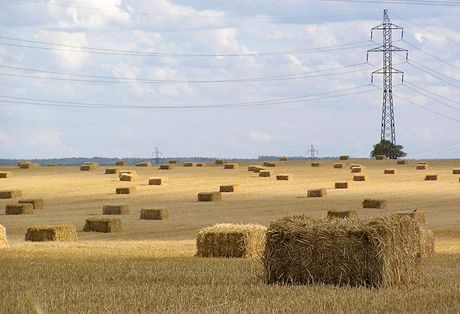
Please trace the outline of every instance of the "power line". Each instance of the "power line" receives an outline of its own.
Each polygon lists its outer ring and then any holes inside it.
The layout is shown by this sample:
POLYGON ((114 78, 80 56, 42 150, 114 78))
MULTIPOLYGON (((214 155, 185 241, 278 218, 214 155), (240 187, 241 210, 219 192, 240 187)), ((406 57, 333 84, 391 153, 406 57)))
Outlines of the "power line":
POLYGON ((105 83, 114 84, 137 83, 160 84, 194 84, 217 83, 259 82, 266 81, 279 81, 320 77, 336 76, 353 73, 367 71, 367 69, 360 69, 345 71, 334 73, 324 73, 326 72, 353 67, 366 64, 365 62, 357 64, 315 71, 306 72, 297 74, 290 74, 270 76, 260 77, 252 77, 228 79, 222 79, 206 80, 202 79, 196 80, 182 80, 176 79, 172 80, 160 79, 154 80, 142 78, 137 79, 124 77, 107 76, 91 75, 75 74, 67 72, 51 71, 45 71, 33 69, 7 66, 0 66, 0 68, 15 69, 39 73, 65 75, 73 77, 82 77, 82 79, 59 77, 52 77, 29 75, 10 73, 0 73, 0 76, 26 78, 61 81, 65 81, 91 83, 105 83))
POLYGON ((405 43, 414 48, 431 57, 437 60, 450 66, 460 70, 460 67, 458 67, 455 65, 437 56, 428 52, 417 46, 413 44, 412 44, 406 40, 403 40, 405 43))
POLYGON ((89 103, 81 102, 40 99, 28 98, 4 95, 0 95, 0 98, 3 98, 7 100, 0 99, 0 103, 11 104, 21 104, 39 106, 64 107, 73 108, 108 109, 180 109, 227 108, 244 107, 242 108, 265 106, 290 104, 297 103, 309 100, 320 100, 367 93, 374 90, 372 89, 360 90, 366 87, 370 87, 370 85, 361 85, 355 87, 312 94, 308 95, 268 100, 253 101, 247 102, 231 103, 216 105, 200 105, 162 106, 136 105, 104 104, 106 103, 89 103), (356 92, 348 92, 356 90, 356 92))
POLYGON ((236 53, 228 53, 208 54, 204 53, 198 54, 171 52, 156 52, 129 50, 122 50, 82 46, 61 44, 49 42, 21 39, 12 37, 0 36, 0 39, 11 41, 38 44, 47 46, 34 46, 19 44, 0 42, 0 45, 25 48, 58 51, 80 53, 87 53, 107 55, 139 56, 144 57, 252 57, 269 56, 286 55, 308 53, 333 51, 360 48, 369 46, 369 42, 354 42, 335 45, 312 48, 308 48, 293 50, 282 51, 260 52, 236 53), (69 49, 60 49, 62 48, 71 48, 69 49))
POLYGON ((412 5, 436 6, 438 6, 460 7, 460 2, 454 1, 432 1, 412 0, 410 1, 408 0, 356 0, 316 0, 322 2, 335 2, 356 3, 360 3, 383 4, 389 4, 412 5))
MULTIPOLYGON (((435 97, 441 98, 447 101, 460 106, 460 103, 457 102, 443 95, 438 94, 431 91, 425 88, 419 86, 413 83, 410 83, 406 81, 403 85, 406 87, 415 88, 431 95, 435 97)), ((455 110, 456 110, 460 111, 460 108, 455 107, 447 105, 450 107, 455 110)))
POLYGON ((411 61, 406 63, 413 67, 414 67, 423 72, 429 75, 434 78, 436 78, 445 83, 457 89, 460 89, 460 86, 457 85, 441 77, 444 76, 452 80, 456 80, 439 72, 426 67, 419 66, 413 63, 415 62, 411 61), (439 74, 439 75, 431 73, 433 72, 430 71, 432 71, 439 74))

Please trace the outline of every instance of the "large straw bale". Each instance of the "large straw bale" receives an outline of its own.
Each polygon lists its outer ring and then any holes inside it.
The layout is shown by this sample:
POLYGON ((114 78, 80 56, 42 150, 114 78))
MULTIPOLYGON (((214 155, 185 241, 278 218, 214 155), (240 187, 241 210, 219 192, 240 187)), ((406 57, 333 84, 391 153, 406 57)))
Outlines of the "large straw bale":
POLYGON ((184 162, 183 166, 186 167, 196 167, 196 163, 194 162, 184 162))
POLYGON ((358 217, 356 210, 329 210, 327 213, 327 217, 330 218, 354 218, 358 217))
POLYGON ((327 195, 327 190, 323 188, 321 189, 311 189, 307 191, 307 196, 310 197, 323 197, 327 195))
POLYGON ((377 287, 399 286, 420 281, 422 274, 420 248, 420 228, 416 221, 407 217, 399 217, 391 215, 370 220, 353 218, 345 219, 314 219, 303 216, 296 216, 283 218, 272 223, 266 233, 267 237, 265 251, 262 258, 265 282, 269 284, 279 283, 286 284, 326 284, 377 287))
POLYGON ((44 207, 44 200, 42 199, 23 199, 18 201, 18 203, 22 204, 27 203, 32 204, 33 208, 36 209, 43 209, 44 207))
POLYGON ((134 165, 137 167, 150 167, 152 165, 151 162, 145 161, 143 162, 139 162, 134 165))
POLYGON ((264 163, 263 161, 263 166, 266 167, 276 167, 276 163, 272 162, 265 161, 264 163))
POLYGON ((159 170, 170 170, 174 168, 174 164, 161 164, 159 168, 159 170))
POLYGON ((311 167, 320 167, 320 163, 318 162, 311 162, 311 167))
POLYGON ((149 179, 149 185, 162 185, 167 183, 168 182, 168 178, 166 177, 154 177, 149 179))
POLYGON ((62 225, 36 225, 28 227, 25 237, 26 241, 40 242, 47 241, 77 241, 77 233, 75 225, 64 224, 62 225))
POLYGON ((407 164, 407 161, 405 160, 397 160, 397 164, 399 165, 403 165, 407 164))
POLYGON ((121 230, 121 219, 117 218, 95 217, 94 218, 90 218, 86 219, 86 222, 83 231, 88 232, 92 231, 97 232, 109 233, 116 232, 121 230))
POLYGON ((143 209, 141 210, 140 219, 147 220, 163 220, 168 218, 169 214, 168 215, 168 210, 164 208, 160 209, 143 209))
POLYGON ((384 174, 395 174, 395 169, 384 169, 384 174))
POLYGON ((108 168, 106 169, 105 170, 105 174, 117 174, 119 170, 117 169, 119 168, 108 168))
POLYGON ((339 160, 348 160, 349 158, 349 156, 347 155, 343 155, 339 157, 339 160))
POLYGON ((438 176, 435 174, 429 174, 425 176, 425 181, 434 181, 438 180, 438 176))
POLYGON ((272 170, 261 170, 257 173, 259 173, 259 177, 272 177, 274 174, 272 170))
POLYGON ((119 180, 122 181, 134 181, 140 179, 138 178, 140 177, 135 174, 122 173, 121 175, 120 173, 119 180))
POLYGON ((419 210, 413 210, 411 211, 403 211, 395 213, 395 215, 402 216, 407 216, 413 219, 417 220, 417 221, 421 226, 425 226, 426 224, 426 220, 424 212, 419 210))
POLYGON ((365 168, 366 167, 352 167, 351 169, 351 173, 360 173, 364 172, 365 168))
POLYGON ((224 164, 224 160, 222 159, 216 159, 215 161, 215 165, 223 165, 224 164))
POLYGON ((224 169, 236 169, 238 168, 238 164, 236 163, 227 163, 224 165, 224 169))
POLYGON ((115 164, 117 166, 126 166, 127 164, 127 162, 125 161, 119 160, 121 161, 116 161, 115 164))
POLYGON ((386 200, 380 199, 364 199, 363 202, 363 208, 370 208, 381 209, 385 209, 387 204, 386 200))
POLYGON ((336 169, 342 169, 344 165, 343 163, 334 163, 333 168, 336 169))
MULTIPOLYGON (((460 169, 458 168, 452 170, 452 174, 460 174, 460 169)), ((0 176, 1 178, 1 174, 0 172, 0 176)))
POLYGON ((349 185, 348 181, 338 181, 340 182, 335 182, 335 189, 348 189, 349 185))
POLYGON ((8 246, 7 236, 6 234, 6 230, 4 226, 0 225, 0 248, 3 248, 8 246))
POLYGON ((197 257, 215 257, 238 258, 257 257, 263 252, 265 244, 265 233, 267 229, 265 226, 250 224, 216 224, 216 225, 200 229, 197 236, 197 257))
POLYGON ((124 187, 116 188, 116 194, 132 194, 136 193, 136 188, 135 186, 132 186, 128 187, 124 187))
POLYGON ((34 209, 33 205, 29 203, 24 203, 26 204, 7 204, 5 208, 5 214, 8 215, 21 215, 26 214, 24 215, 29 215, 34 213, 34 209))
POLYGON ((377 160, 386 160, 387 158, 387 156, 383 155, 376 155, 375 158, 377 160))
POLYGON ((290 174, 277 174, 276 176, 276 180, 281 181, 288 181, 292 180, 293 176, 290 174))
POLYGON ((282 156, 277 159, 280 161, 288 161, 288 157, 282 156))
POLYGON ((365 175, 354 175, 353 177, 353 181, 365 181, 367 180, 367 176, 365 175))
POLYGON ((221 192, 214 191, 216 192, 202 192, 198 193, 198 201, 203 201, 207 202, 212 201, 221 201, 222 199, 221 192))
POLYGON ((239 189, 239 185, 237 184, 229 184, 225 185, 221 185, 219 191, 221 192, 225 192, 229 193, 238 191, 239 189))
POLYGON ((0 191, 0 199, 13 199, 22 197, 22 191, 20 190, 11 190, 9 191, 0 191))
POLYGON ((129 212, 129 206, 127 205, 103 205, 103 215, 121 215, 128 214, 129 212))
POLYGON ((12 176, 12 172, 8 171, 0 171, 0 179, 7 178, 8 178, 12 176))

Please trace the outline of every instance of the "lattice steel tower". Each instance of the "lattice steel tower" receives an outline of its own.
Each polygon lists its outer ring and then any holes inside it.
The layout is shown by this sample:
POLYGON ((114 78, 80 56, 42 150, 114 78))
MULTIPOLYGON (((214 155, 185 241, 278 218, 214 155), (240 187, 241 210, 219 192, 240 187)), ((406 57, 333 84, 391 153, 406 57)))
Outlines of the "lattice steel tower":
POLYGON ((380 69, 372 72, 371 79, 371 83, 373 83, 374 74, 383 74, 383 100, 382 109, 381 132, 381 141, 384 140, 390 141, 392 144, 396 144, 395 127, 392 88, 393 87, 392 78, 392 74, 402 74, 401 78, 402 82, 405 74, 401 71, 393 68, 392 61, 392 52, 406 52, 406 61, 408 57, 408 50, 397 47, 392 44, 392 30, 401 30, 401 39, 403 39, 403 28, 391 23, 387 10, 384 10, 383 17, 383 23, 371 29, 371 41, 373 38, 373 32, 377 30, 382 31, 383 42, 382 46, 371 49, 367 51, 367 61, 369 58, 369 52, 382 52, 383 58, 383 67, 380 69))

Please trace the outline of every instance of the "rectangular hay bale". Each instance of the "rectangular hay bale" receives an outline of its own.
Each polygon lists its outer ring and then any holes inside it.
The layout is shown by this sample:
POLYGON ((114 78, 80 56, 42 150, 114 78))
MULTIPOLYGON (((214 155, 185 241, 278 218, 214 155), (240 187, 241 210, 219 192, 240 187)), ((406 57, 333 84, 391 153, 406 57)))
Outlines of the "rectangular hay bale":
POLYGON ((103 209, 102 211, 103 215, 121 215, 128 214, 129 212, 129 206, 127 205, 103 205, 103 209))
POLYGON ((227 163, 224 165, 224 169, 238 169, 238 164, 236 163, 227 163))
POLYGON ((178 161, 176 160, 170 160, 169 159, 168 164, 173 165, 179 164, 178 163, 178 161))
POLYGON ((194 162, 184 162, 183 166, 186 167, 196 167, 196 163, 194 162))
POLYGON ((384 174, 395 174, 395 169, 384 169, 384 174))
POLYGON ((320 163, 318 162, 312 162, 311 165, 311 167, 320 167, 320 163))
POLYGON ((215 165, 223 165, 224 164, 224 160, 222 159, 216 159, 215 161, 215 165))
POLYGON ((272 170, 261 170, 257 173, 259 173, 259 177, 272 177, 274 173, 273 172, 272 170))
POLYGON ((327 190, 323 188, 321 189, 311 189, 307 191, 307 196, 310 197, 323 197, 327 195, 327 190))
POLYGON ((380 199, 364 199, 363 202, 363 208, 368 208, 381 209, 385 209, 387 204, 386 200, 380 199))
POLYGON ((95 217, 94 218, 90 218, 86 219, 86 222, 83 231, 88 232, 92 232, 90 231, 96 232, 109 233, 121 231, 121 219, 117 218, 95 217))
POLYGON ((134 181, 139 179, 139 178, 136 174, 122 173, 121 173, 119 177, 119 180, 122 181, 134 181))
POLYGON ((33 205, 29 203, 24 203, 26 204, 7 204, 5 208, 5 214, 8 215, 29 215, 34 214, 34 209, 33 205))
POLYGON ((276 180, 281 181, 288 181, 292 180, 292 175, 290 174, 277 174, 276 176, 276 180))
POLYGON ((161 209, 143 209, 141 210, 140 219, 147 220, 163 220, 168 218, 169 217, 168 210, 163 208, 161 209))
POLYGON ((116 168, 108 168, 106 169, 105 170, 105 174, 116 174, 118 173, 118 169, 116 168))
POLYGON ((214 257, 237 258, 243 258, 256 257, 263 252, 266 238, 265 234, 267 229, 265 226, 248 224, 249 225, 237 224, 216 224, 216 225, 200 229, 197 236, 197 257, 214 257))
POLYGON ((135 167, 150 167, 152 165, 151 162, 143 161, 145 162, 139 162, 135 164, 135 167))
POLYGON ((237 184, 229 184, 227 185, 221 185, 219 191, 222 192, 228 193, 235 192, 239 190, 239 185, 237 184))
POLYGON ((196 163, 196 167, 206 167, 206 163, 196 163))
POLYGON ((168 178, 166 177, 154 177, 149 179, 149 185, 162 185, 167 183, 168 182, 168 178))
POLYGON ((43 209, 44 207, 44 200, 42 199, 23 199, 18 201, 19 204, 28 204, 26 203, 32 204, 33 208, 36 209, 43 209))
POLYGON ((347 155, 343 155, 339 157, 339 160, 348 160, 349 158, 349 156, 347 155))
POLYGON ((98 167, 97 166, 90 164, 85 164, 80 166, 80 171, 89 171, 94 170, 98 167))
POLYGON ((136 193, 136 188, 135 186, 132 186, 128 187, 124 187, 116 188, 116 194, 132 194, 136 193))
POLYGON ((121 161, 117 161, 115 162, 115 166, 126 166, 127 165, 126 161, 125 161, 119 160, 121 161))
POLYGON ((364 172, 365 168, 363 167, 352 167, 351 169, 351 173, 360 173, 364 172))
MULTIPOLYGON (((458 168, 452 170, 452 174, 460 174, 460 169, 458 168)), ((0 172, 0 176, 1 178, 1 174, 0 172)))
POLYGON ((399 165, 403 165, 407 164, 407 161, 405 160, 397 160, 397 164, 399 165))
POLYGON ((169 170, 173 169, 174 165, 172 164, 161 164, 159 168, 159 170, 169 170))
POLYGON ((334 163, 333 168, 336 169, 342 169, 344 165, 343 163, 334 163))
POLYGON ((25 241, 39 242, 50 241, 74 241, 78 240, 76 228, 74 225, 64 224, 62 225, 36 225, 28 227, 25 237, 25 241))
POLYGON ((425 176, 425 181, 434 181, 438 180, 438 176, 435 174, 429 174, 425 176))
POLYGON ((276 167, 276 163, 272 162, 266 162, 268 161, 264 162, 263 161, 263 166, 266 167, 276 167))
POLYGON ((28 169, 35 168, 39 166, 37 163, 34 163, 30 161, 22 161, 18 162, 18 167, 21 169, 28 169))
POLYGON ((353 181, 365 181, 367 180, 367 176, 365 175, 354 175, 353 177, 353 181))
POLYGON ((22 191, 20 190, 11 190, 9 191, 0 191, 0 199, 13 199, 22 197, 22 191))
POLYGON ((212 201, 221 201, 222 199, 221 192, 214 191, 216 192, 202 192, 198 193, 198 201, 203 201, 207 202, 212 201))
POLYGON ((9 171, 0 171, 0 179, 8 178, 12 176, 12 173, 9 171))
POLYGON ((288 161, 288 157, 282 156, 283 157, 279 157, 278 160, 281 161, 288 161))
POLYGON ((335 189, 348 189, 349 185, 350 184, 346 181, 341 181, 339 182, 335 182, 335 189))

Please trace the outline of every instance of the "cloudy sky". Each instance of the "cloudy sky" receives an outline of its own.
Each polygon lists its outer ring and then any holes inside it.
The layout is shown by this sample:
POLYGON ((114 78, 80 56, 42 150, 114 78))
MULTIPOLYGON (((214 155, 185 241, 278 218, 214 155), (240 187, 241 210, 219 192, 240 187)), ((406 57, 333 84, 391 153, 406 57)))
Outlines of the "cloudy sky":
POLYGON ((374 42, 370 42, 370 28, 382 22, 383 9, 387 8, 393 22, 404 27, 404 41, 400 41, 400 33, 394 32, 395 45, 409 50, 409 63, 404 63, 404 53, 393 56, 395 67, 405 72, 403 87, 399 76, 394 76, 396 131, 397 140, 412 158, 459 157, 460 150, 460 6, 438 6, 356 2, 297 1, 143 0, 0 0, 0 158, 45 158, 78 156, 149 157, 156 146, 167 156, 254 157, 261 155, 305 155, 309 145, 313 143, 322 156, 340 155, 367 156, 372 145, 380 140, 381 99, 381 77, 375 77, 375 87, 370 86, 370 73, 381 67, 382 55, 372 54, 366 64, 366 50, 381 45, 381 34, 375 33, 374 42))

